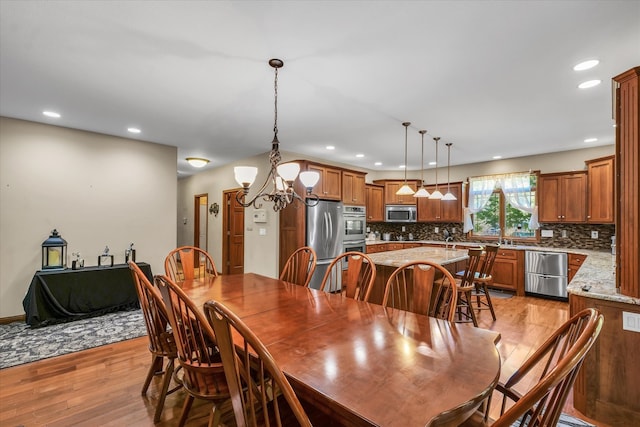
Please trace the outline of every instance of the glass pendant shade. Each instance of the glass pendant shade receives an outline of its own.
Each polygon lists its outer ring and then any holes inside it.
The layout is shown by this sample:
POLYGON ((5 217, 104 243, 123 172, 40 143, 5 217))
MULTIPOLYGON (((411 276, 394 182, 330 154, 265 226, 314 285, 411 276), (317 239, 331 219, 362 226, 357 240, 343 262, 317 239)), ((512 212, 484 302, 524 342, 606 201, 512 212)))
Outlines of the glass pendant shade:
POLYGON ((457 200, 457 199, 451 192, 447 192, 442 198, 441 200, 450 201, 448 200, 454 201, 452 200, 457 200))
POLYGON ((413 196, 413 197, 420 198, 427 198, 431 195, 430 194, 424 187, 421 187, 413 196))
POLYGON ((443 197, 442 193, 438 190, 435 190, 434 192, 430 194, 429 199, 442 199, 443 197))
POLYGON ((294 181, 300 171, 300 167, 298 163, 293 162, 289 163, 282 164, 277 166, 277 172, 284 180, 289 182, 294 181))
POLYGON ((254 167, 244 166, 238 166, 234 168, 234 175, 237 183, 241 186, 246 187, 250 187, 254 182, 258 172, 258 168, 254 167))
POLYGON ((407 184, 402 185, 400 188, 396 193, 396 195, 412 195, 416 192, 407 184))
POLYGON ((319 174, 316 172, 310 171, 300 172, 299 178, 305 188, 310 189, 314 187, 317 183, 319 180, 319 174))

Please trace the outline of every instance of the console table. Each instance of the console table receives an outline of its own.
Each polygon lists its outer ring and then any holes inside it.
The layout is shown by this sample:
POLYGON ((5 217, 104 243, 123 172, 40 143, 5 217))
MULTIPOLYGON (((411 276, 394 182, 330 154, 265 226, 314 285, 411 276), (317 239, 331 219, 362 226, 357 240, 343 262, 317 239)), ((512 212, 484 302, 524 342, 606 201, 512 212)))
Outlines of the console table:
MULTIPOLYGON (((89 267, 76 270, 69 269, 52 271, 41 270, 35 273, 23 302, 23 306, 26 316, 26 323, 33 327, 38 327, 96 316, 110 312, 140 307, 130 269, 127 263, 113 266, 95 267, 89 267)), ((151 267, 146 263, 136 263, 151 281, 152 279, 151 267)))

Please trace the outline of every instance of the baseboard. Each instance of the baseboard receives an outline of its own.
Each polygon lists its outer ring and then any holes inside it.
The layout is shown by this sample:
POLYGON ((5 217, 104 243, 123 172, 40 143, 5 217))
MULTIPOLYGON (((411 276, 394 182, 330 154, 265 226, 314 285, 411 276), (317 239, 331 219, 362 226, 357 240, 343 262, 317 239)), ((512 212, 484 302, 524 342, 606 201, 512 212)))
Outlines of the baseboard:
POLYGON ((25 315, 19 315, 15 316, 7 317, 0 318, 0 324, 7 324, 19 321, 25 321, 25 315))

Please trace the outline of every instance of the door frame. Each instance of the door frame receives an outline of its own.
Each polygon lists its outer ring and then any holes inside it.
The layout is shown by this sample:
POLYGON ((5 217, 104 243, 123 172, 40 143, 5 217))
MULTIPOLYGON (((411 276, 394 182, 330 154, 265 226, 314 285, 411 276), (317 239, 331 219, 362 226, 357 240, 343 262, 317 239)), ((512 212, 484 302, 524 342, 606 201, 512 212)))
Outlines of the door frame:
MULTIPOLYGON (((222 248, 222 274, 230 274, 231 263, 230 256, 230 233, 229 231, 230 217, 229 213, 231 208, 231 200, 235 198, 238 191, 242 191, 241 187, 232 189, 223 190, 223 197, 222 197, 224 209, 223 210, 223 220, 222 233, 223 237, 222 239, 223 243, 222 248)), ((244 241, 245 219, 244 210, 243 208, 242 228, 243 243, 244 241)), ((243 269, 244 267, 244 254, 243 256, 243 269)))
POLYGON ((208 222, 207 211, 206 207, 208 206, 208 193, 204 193, 200 194, 196 194, 194 197, 194 225, 193 246, 203 249, 208 252, 208 222), (205 236, 204 249, 200 244, 200 222, 201 218, 200 213, 200 208, 202 199, 206 199, 205 208, 205 213, 204 213, 206 221, 204 221, 205 227, 205 236))

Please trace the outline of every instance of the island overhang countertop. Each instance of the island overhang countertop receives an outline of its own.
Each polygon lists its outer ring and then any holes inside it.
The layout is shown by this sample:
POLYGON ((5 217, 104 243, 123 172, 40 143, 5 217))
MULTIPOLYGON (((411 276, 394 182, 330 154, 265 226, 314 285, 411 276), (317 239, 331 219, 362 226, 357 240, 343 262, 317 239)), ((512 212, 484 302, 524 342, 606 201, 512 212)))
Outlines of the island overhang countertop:
POLYGON ((409 262, 422 260, 429 261, 444 265, 466 260, 468 257, 468 249, 449 249, 438 247, 423 246, 419 247, 367 254, 375 264, 393 267, 399 267, 409 262))

